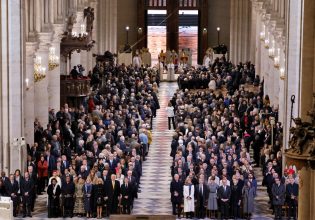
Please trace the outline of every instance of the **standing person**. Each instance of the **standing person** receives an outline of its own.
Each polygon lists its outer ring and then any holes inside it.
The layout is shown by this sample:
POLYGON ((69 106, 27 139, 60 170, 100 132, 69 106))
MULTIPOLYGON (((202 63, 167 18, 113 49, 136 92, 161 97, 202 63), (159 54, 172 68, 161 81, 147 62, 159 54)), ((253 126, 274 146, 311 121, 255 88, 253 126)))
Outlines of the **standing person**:
POLYGON ((27 217, 25 216, 32 217, 31 212, 32 199, 34 195, 34 184, 31 178, 30 177, 28 172, 25 172, 24 178, 21 181, 21 192, 23 203, 23 218, 27 217))
POLYGON ((9 178, 9 181, 6 182, 6 191, 8 196, 10 196, 13 203, 13 216, 16 217, 17 215, 17 211, 18 199, 19 199, 18 195, 19 187, 18 182, 14 179, 14 175, 12 173, 9 178))
POLYGON ((204 182, 204 178, 199 177, 199 183, 195 188, 195 197, 197 201, 197 211, 196 209, 197 218, 202 219, 204 219, 206 213, 205 212, 205 208, 207 203, 208 195, 208 190, 207 186, 204 182))
POLYGON ((230 186, 227 185, 227 180, 226 176, 223 176, 222 180, 222 184, 218 189, 218 198, 220 202, 221 215, 221 219, 228 219, 229 217, 229 205, 231 194, 231 190, 230 186))
POLYGON ((94 202, 97 208, 97 217, 98 219, 102 218, 102 214, 104 202, 105 192, 104 187, 104 183, 102 179, 100 178, 98 178, 97 183, 98 184, 93 187, 94 200, 95 200, 94 202))
POLYGON ((63 184, 62 182, 62 188, 61 188, 63 199, 63 217, 73 217, 73 212, 74 198, 73 198, 75 191, 75 186, 73 182, 71 180, 70 175, 68 175, 66 176, 66 180, 63 184))
POLYGON ((83 188, 84 200, 84 208, 86 213, 86 217, 89 218, 91 217, 92 211, 92 189, 93 189, 90 178, 87 178, 86 182, 85 183, 83 188))
POLYGON ((60 185, 57 184, 57 181, 54 177, 51 181, 51 183, 48 187, 47 189, 48 199, 48 218, 57 218, 59 217, 60 209, 60 198, 61 190, 60 185))
POLYGON ((19 212, 20 203, 23 202, 22 194, 21 190, 21 186, 22 180, 21 172, 19 169, 15 170, 14 177, 14 178, 18 185, 17 200, 17 208, 16 213, 20 213, 19 212))
POLYGON ((41 155, 40 160, 37 164, 38 176, 38 194, 41 194, 45 189, 45 182, 48 181, 48 163, 45 159, 43 155, 41 155))
POLYGON ((30 196, 31 208, 31 212, 35 211, 34 210, 34 208, 36 197, 36 196, 38 185, 37 186, 38 182, 37 173, 35 171, 33 166, 31 165, 29 166, 28 167, 28 173, 29 177, 32 181, 33 185, 33 189, 31 194, 30 196))
POLYGON ((106 194, 108 198, 108 207, 109 215, 112 214, 116 214, 117 212, 119 200, 120 192, 120 185, 119 181, 116 180, 116 175, 112 174, 111 176, 111 180, 109 181, 107 186, 105 186, 106 188, 106 194))
POLYGON ((294 218, 293 219, 295 220, 296 218, 296 212, 298 196, 299 187, 297 183, 295 183, 295 180, 292 175, 290 175, 289 180, 289 182, 286 186, 286 199, 288 206, 288 219, 294 218))
POLYGON ((192 219, 194 214, 195 209, 194 194, 194 185, 193 185, 190 177, 187 177, 185 183, 183 190, 184 202, 184 211, 186 214, 186 218, 188 218, 192 219))
POLYGON ((212 211, 216 212, 218 210, 217 197, 217 191, 219 187, 220 186, 216 183, 215 182, 215 177, 213 176, 212 175, 209 179, 209 184, 208 186, 209 190, 208 203, 207 207, 209 211, 210 209, 210 218, 212 218, 212 216, 215 218, 215 214, 214 216, 212 215, 212 211))
POLYGON ((178 217, 180 217, 181 209, 181 205, 183 197, 183 185, 181 181, 179 179, 179 175, 175 173, 174 178, 170 185, 171 200, 172 204, 173 211, 173 215, 176 215, 176 210, 177 208, 177 213, 178 217))
POLYGON ((132 199, 133 190, 131 184, 130 186, 128 177, 126 177, 124 178, 124 182, 121 186, 121 204, 123 207, 123 214, 130 214, 130 210, 132 199))
POLYGON ((80 216, 84 214, 85 212, 84 208, 84 204, 83 199, 84 199, 83 188, 85 182, 83 178, 79 177, 75 183, 75 197, 74 210, 74 214, 76 214, 80 216))
POLYGON ((171 122, 172 120, 173 129, 177 128, 175 126, 175 122, 174 107, 173 107, 171 102, 169 102, 167 107, 166 108, 167 115, 168 119, 168 127, 170 131, 171 129, 171 122))
POLYGON ((246 216, 247 214, 247 218, 250 219, 251 215, 254 211, 254 200, 256 192, 255 186, 254 185, 252 181, 246 180, 242 191, 243 197, 243 212, 246 216))
POLYGON ((285 187, 281 182, 278 176, 277 178, 276 176, 275 181, 275 182, 272 187, 272 194, 273 200, 272 200, 274 207, 275 219, 282 219, 282 206, 284 205, 285 199, 285 187))
POLYGON ((239 180, 237 179, 235 175, 234 174, 230 188, 231 186, 231 197, 230 201, 231 211, 231 215, 236 219, 240 217, 240 209, 242 194, 242 187, 243 187, 239 180))

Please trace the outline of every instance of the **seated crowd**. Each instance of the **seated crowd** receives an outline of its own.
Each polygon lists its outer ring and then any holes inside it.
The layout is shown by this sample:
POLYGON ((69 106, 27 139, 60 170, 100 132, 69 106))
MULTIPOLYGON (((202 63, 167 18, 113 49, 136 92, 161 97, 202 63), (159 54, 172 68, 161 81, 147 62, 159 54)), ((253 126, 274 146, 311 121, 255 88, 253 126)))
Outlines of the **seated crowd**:
POLYGON ((225 79, 227 90, 187 90, 197 88, 181 86, 185 90, 178 90, 170 101, 169 106, 173 106, 175 115, 176 128, 171 145, 171 156, 173 160, 171 171, 173 179, 170 185, 171 198, 173 209, 173 214, 179 217, 185 212, 187 218, 203 218, 207 215, 214 218, 226 219, 250 218, 254 211, 255 199, 258 184, 255 177, 254 166, 261 166, 264 176, 263 185, 267 186, 267 190, 270 198, 270 203, 275 215, 275 219, 279 219, 283 216, 282 209, 287 205, 289 218, 296 219, 296 213, 298 190, 297 180, 299 176, 291 169, 282 176, 281 142, 282 136, 282 125, 278 121, 278 114, 277 109, 270 106, 270 101, 268 96, 263 97, 262 85, 245 87, 238 79, 241 66, 227 68, 230 64, 222 59, 216 61, 210 69, 215 69, 216 78, 225 79), (234 81, 229 88, 229 80, 234 81), (250 154, 251 148, 253 152, 253 159, 250 154), (274 117, 275 125, 271 124, 274 117))
POLYGON ((31 216, 37 196, 47 191, 48 197, 48 217, 62 217, 83 216, 99 218, 118 213, 130 213, 132 209, 134 200, 140 192, 140 178, 142 174, 142 163, 146 158, 152 140, 151 127, 152 121, 159 106, 157 95, 157 84, 154 78, 153 69, 135 68, 122 66, 112 66, 102 71, 102 86, 90 95, 86 101, 78 108, 70 108, 66 103, 56 114, 53 108, 49 112, 49 123, 44 130, 39 121, 35 120, 35 142, 32 146, 28 146, 27 170, 22 172, 18 170, 8 178, 3 171, 0 183, 0 193, 11 197, 14 206, 13 215, 17 216, 21 211, 19 205, 23 204, 22 216, 31 216))

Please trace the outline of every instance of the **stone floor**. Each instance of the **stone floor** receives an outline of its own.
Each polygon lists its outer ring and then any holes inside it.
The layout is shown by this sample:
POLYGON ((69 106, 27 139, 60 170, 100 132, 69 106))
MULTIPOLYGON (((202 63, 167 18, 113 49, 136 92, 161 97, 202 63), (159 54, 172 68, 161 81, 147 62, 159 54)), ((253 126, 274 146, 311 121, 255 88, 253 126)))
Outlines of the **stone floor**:
MULTIPOLYGON (((135 200, 133 214, 145 214, 149 215, 160 214, 171 214, 171 206, 169 188, 170 180, 171 182, 170 168, 172 161, 171 157, 169 156, 170 150, 170 145, 173 132, 168 130, 167 119, 165 108, 169 100, 173 95, 177 88, 177 83, 166 83, 161 83, 159 91, 160 108, 157 113, 157 118, 154 119, 153 126, 153 143, 150 149, 147 159, 143 165, 143 175, 141 178, 141 193, 139 193, 139 198, 135 200)), ((255 206, 255 213, 251 219, 265 220, 273 219, 268 204, 268 197, 266 192, 266 188, 261 186, 262 176, 260 168, 255 168, 255 172, 258 182, 258 189, 255 206)), ((38 196, 35 211, 32 219, 47 219, 46 196, 38 196)), ((86 219, 82 218, 74 217, 73 219, 86 219)), ((14 218, 18 220, 23 218, 14 218)))

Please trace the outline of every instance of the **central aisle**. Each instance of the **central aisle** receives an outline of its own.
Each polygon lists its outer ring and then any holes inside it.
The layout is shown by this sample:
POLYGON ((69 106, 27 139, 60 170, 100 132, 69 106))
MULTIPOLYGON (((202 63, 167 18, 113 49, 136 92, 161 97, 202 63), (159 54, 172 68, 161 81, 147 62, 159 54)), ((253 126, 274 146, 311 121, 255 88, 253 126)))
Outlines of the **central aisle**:
POLYGON ((172 206, 170 200, 170 194, 169 190, 171 177, 170 167, 172 163, 172 158, 169 156, 170 152, 170 146, 173 134, 173 130, 168 131, 168 119, 166 113, 165 108, 178 87, 177 88, 177 83, 168 83, 164 82, 160 84, 159 93, 159 98, 160 108, 157 112, 157 116, 153 121, 153 140, 147 159, 143 164, 143 174, 140 181, 141 193, 138 193, 138 199, 135 200, 134 205, 133 214, 146 214, 150 215, 159 214, 172 214, 172 206))

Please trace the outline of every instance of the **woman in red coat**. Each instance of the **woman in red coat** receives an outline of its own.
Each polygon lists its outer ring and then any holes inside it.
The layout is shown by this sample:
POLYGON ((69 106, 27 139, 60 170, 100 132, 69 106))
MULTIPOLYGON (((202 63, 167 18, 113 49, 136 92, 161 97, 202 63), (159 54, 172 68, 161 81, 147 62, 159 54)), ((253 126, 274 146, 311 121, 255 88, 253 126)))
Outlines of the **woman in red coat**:
POLYGON ((45 189, 45 183, 48 179, 48 163, 45 159, 43 155, 41 155, 40 162, 39 160, 37 165, 38 173, 38 194, 41 194, 45 189))

